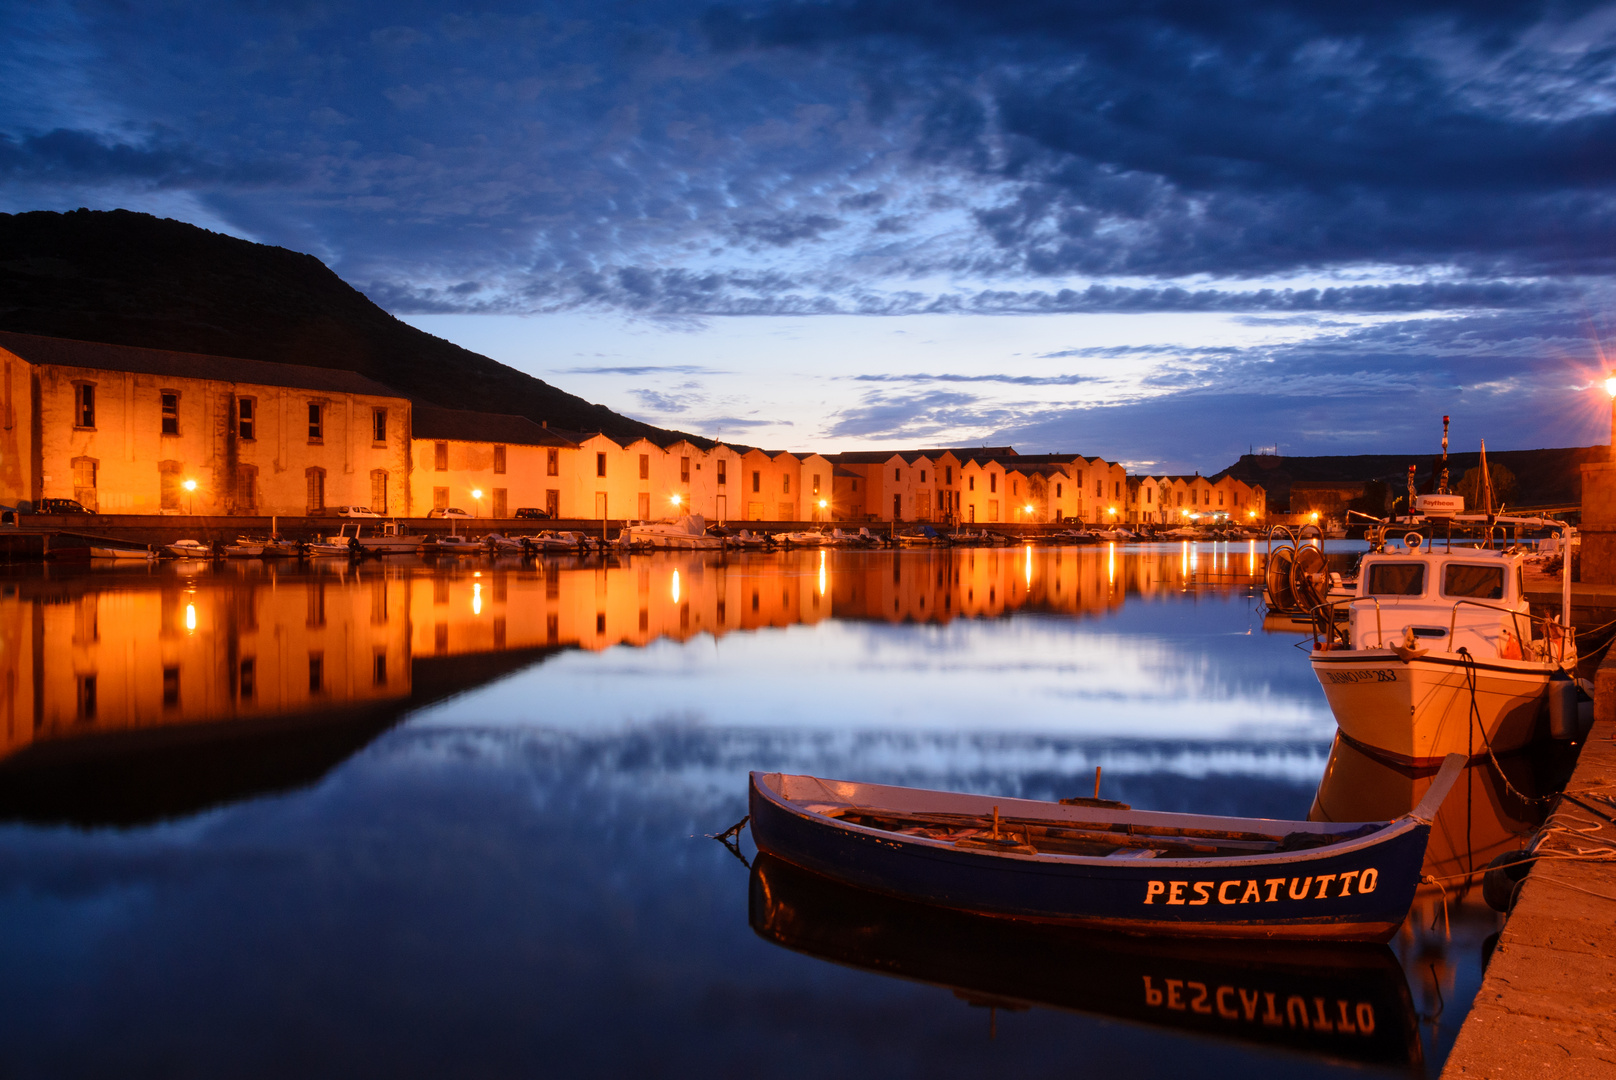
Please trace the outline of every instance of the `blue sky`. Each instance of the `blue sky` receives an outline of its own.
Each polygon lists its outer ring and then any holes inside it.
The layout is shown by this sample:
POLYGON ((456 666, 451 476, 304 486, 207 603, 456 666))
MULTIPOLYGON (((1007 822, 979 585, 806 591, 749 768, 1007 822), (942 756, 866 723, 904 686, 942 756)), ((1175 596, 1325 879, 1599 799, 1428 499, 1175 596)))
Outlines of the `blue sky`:
POLYGON ((1605 442, 1610 412, 1599 392, 1616 260, 1616 5, 1562 3, 1072 2, 506 3, 9 3, 0 8, 0 211, 126 206, 313 253, 398 316, 636 417, 732 440, 803 449, 984 442, 1100 454, 1148 468, 1215 470, 1254 443, 1296 453, 1431 451, 1442 413, 1454 415, 1456 445, 1506 448, 1605 442))

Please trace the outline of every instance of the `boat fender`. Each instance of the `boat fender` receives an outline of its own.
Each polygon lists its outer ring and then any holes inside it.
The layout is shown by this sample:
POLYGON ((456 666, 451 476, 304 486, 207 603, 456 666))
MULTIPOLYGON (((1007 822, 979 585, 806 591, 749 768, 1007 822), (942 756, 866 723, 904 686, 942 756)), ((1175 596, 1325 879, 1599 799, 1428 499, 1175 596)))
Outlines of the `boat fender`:
POLYGON ((1555 740, 1572 741, 1581 737, 1582 733, 1578 707, 1576 684, 1563 669, 1557 669, 1550 677, 1547 690, 1550 734, 1555 740))
POLYGON ((1532 857, 1527 851, 1506 852, 1495 858, 1487 865, 1482 882, 1482 897, 1489 907, 1502 914, 1508 914, 1512 907, 1521 881, 1531 869, 1532 857))

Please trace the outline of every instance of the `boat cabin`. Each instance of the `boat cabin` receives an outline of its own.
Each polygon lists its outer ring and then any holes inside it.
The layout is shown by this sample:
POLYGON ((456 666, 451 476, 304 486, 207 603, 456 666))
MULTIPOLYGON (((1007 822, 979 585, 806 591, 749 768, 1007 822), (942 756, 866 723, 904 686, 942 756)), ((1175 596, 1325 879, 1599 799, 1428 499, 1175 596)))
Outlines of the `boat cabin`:
POLYGON ((1390 550, 1365 556, 1359 569, 1357 594, 1350 604, 1349 638, 1352 649, 1415 649, 1454 654, 1463 646, 1478 659, 1533 659, 1543 650, 1543 622, 1530 617, 1520 553, 1477 548, 1456 548, 1439 552, 1418 547, 1402 551, 1390 550))

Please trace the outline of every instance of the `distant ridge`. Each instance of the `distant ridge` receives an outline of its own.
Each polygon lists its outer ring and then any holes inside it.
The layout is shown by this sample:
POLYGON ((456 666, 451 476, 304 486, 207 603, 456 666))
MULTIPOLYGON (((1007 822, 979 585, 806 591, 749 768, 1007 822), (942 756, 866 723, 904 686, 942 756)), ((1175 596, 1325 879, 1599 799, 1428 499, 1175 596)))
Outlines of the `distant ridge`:
MULTIPOLYGON (((1416 465, 1416 485, 1428 484, 1441 455, 1421 454, 1374 454, 1339 456, 1286 456, 1247 454, 1213 479, 1229 475, 1250 484, 1260 484, 1265 488, 1270 509, 1283 510, 1290 506, 1290 486, 1296 482, 1381 480, 1391 485, 1393 497, 1405 493, 1408 465, 1416 465)), ((1488 451, 1489 465, 1501 464, 1516 476, 1514 504, 1523 507, 1575 504, 1581 501, 1580 464, 1609 461, 1610 448, 1604 444, 1588 447, 1488 451)), ((1466 470, 1479 464, 1479 451, 1449 454, 1450 481, 1456 485, 1466 470)))
POLYGON ((448 408, 515 414, 575 431, 602 432, 620 440, 644 436, 663 443, 685 436, 626 417, 402 322, 370 301, 311 255, 230 237, 177 221, 124 210, 0 214, 0 329, 56 337, 355 371, 424 402, 448 408))

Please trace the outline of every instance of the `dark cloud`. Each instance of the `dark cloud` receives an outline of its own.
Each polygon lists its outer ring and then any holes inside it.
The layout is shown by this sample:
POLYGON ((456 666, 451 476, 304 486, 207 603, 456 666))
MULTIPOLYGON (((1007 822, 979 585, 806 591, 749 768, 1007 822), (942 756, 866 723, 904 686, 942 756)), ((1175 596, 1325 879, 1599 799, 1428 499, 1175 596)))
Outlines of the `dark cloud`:
POLYGON ((954 391, 924 391, 908 393, 870 393, 859 406, 844 410, 830 418, 824 434, 831 437, 852 437, 901 441, 924 440, 932 436, 1005 424, 1013 420, 1013 411, 1003 406, 986 402, 976 395, 954 391))

